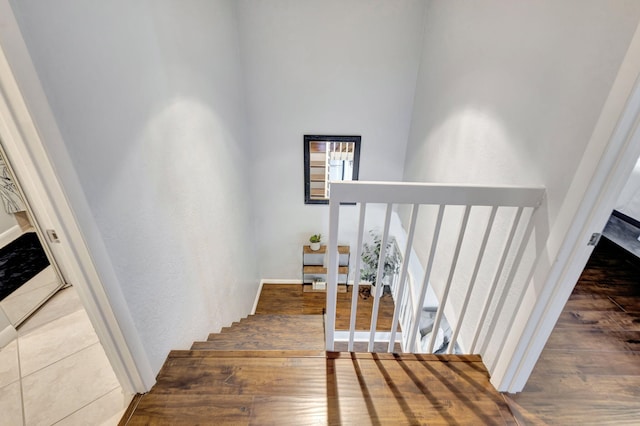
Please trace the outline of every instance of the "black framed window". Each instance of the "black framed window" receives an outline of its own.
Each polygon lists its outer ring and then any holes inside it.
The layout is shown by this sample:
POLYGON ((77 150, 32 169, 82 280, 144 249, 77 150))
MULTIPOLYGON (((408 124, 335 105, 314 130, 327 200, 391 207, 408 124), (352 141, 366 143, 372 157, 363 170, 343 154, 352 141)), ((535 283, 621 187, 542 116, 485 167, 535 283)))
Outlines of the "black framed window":
POLYGON ((358 180, 360 149, 361 136, 309 135, 304 135, 304 156, 305 204, 329 204, 331 182, 341 181, 358 180))

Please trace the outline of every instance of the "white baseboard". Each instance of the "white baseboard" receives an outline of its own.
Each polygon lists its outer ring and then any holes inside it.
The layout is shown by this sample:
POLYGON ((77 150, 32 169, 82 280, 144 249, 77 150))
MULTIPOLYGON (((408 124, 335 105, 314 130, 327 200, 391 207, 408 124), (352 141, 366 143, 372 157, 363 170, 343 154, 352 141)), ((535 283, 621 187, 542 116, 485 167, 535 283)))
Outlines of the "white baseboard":
POLYGON ((4 232, 0 234, 0 248, 4 247, 22 235, 22 231, 18 225, 14 225, 13 227, 4 232))
POLYGON ((260 282, 251 312, 251 315, 255 314, 259 300, 260 295, 264 284, 295 284, 299 285, 302 284, 302 280, 292 279, 261 279, 260 282))
POLYGON ((252 309, 250 313, 252 315, 254 315, 256 311, 259 300, 263 286, 263 280, 261 280, 259 284, 259 285, 256 296, 255 297, 252 309))

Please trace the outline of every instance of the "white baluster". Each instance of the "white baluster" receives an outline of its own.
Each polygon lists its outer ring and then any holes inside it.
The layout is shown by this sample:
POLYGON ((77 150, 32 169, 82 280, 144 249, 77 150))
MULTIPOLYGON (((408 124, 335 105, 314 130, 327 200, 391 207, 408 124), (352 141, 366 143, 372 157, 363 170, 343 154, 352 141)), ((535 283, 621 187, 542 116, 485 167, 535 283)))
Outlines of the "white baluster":
POLYGON ((359 288, 361 273, 360 275, 361 256, 363 241, 364 227, 366 208, 366 203, 360 203, 360 211, 357 242, 355 256, 354 279, 354 283, 352 291, 352 298, 350 318, 350 325, 349 336, 348 351, 353 352, 354 335, 355 331, 357 305, 359 293, 359 288))
POLYGON ((392 208, 392 204, 387 204, 383 235, 382 236, 380 252, 378 262, 378 266, 376 280, 376 285, 375 294, 372 312, 370 334, 368 350, 370 352, 374 352, 374 346, 380 297, 382 293, 383 281, 384 266, 386 255, 386 247, 388 240, 392 208))

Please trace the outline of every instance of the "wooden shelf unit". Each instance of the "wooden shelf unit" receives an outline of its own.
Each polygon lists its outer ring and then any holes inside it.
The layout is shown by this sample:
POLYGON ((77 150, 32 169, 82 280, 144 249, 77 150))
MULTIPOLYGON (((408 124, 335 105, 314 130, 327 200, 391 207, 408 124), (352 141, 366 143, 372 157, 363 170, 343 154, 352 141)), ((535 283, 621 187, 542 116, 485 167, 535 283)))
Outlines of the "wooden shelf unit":
MULTIPOLYGON (((311 249, 309 245, 304 245, 302 252, 302 280, 304 287, 304 291, 323 291, 325 290, 312 289, 312 284, 316 278, 323 278, 326 286, 327 276, 327 268, 324 266, 327 249, 327 245, 321 245, 320 249, 315 251, 311 249), (307 290, 307 286, 312 290, 307 290)), ((342 245, 338 247, 338 260, 339 264, 338 269, 339 291, 346 291, 346 284, 348 279, 349 269, 350 247, 342 245)))

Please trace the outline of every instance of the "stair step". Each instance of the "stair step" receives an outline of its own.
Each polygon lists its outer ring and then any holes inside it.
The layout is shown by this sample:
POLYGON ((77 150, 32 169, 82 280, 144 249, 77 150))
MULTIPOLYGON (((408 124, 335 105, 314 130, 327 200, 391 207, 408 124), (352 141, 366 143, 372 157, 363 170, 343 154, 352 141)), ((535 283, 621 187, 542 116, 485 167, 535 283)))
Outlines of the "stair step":
POLYGON ((199 357, 208 358, 280 358, 284 357, 293 358, 311 357, 318 358, 327 358, 327 352, 320 350, 242 350, 238 351, 230 350, 173 350, 169 353, 168 358, 195 358, 199 357))
POLYGON ((249 357, 247 353, 228 352, 206 353, 195 351, 173 351, 158 375, 158 381, 151 391, 141 397, 129 421, 128 425, 185 423, 194 424, 361 424, 371 422, 379 424, 452 424, 516 424, 502 396, 491 386, 486 368, 477 356, 334 353, 328 353, 326 357, 296 357, 260 351, 249 357))
POLYGON ((279 325, 284 324, 289 325, 293 322, 301 324, 316 324, 319 322, 323 322, 323 316, 319 314, 315 315, 283 315, 266 314, 262 315, 253 315, 243 318, 239 321, 232 324, 233 327, 240 325, 241 326, 248 324, 254 325, 261 324, 270 324, 279 325))
POLYGON ((324 321, 322 315, 259 315, 250 320, 233 326, 229 328, 225 328, 223 333, 213 333, 209 335, 208 340, 213 340, 222 335, 228 335, 232 333, 240 333, 251 336, 264 335, 274 336, 274 338, 282 339, 291 337, 295 339, 298 335, 320 335, 324 340, 324 321))
POLYGON ((270 336, 266 337, 256 336, 248 336, 241 339, 226 339, 220 338, 212 341, 194 342, 191 348, 193 350, 280 350, 284 351, 289 350, 310 350, 323 351, 325 347, 324 339, 316 336, 310 336, 307 338, 300 336, 294 340, 288 337, 283 339, 274 339, 270 336))
POLYGON ((239 327, 240 323, 234 323, 230 326, 221 328, 220 332, 218 333, 212 333, 209 335, 216 334, 225 334, 232 333, 239 327))

